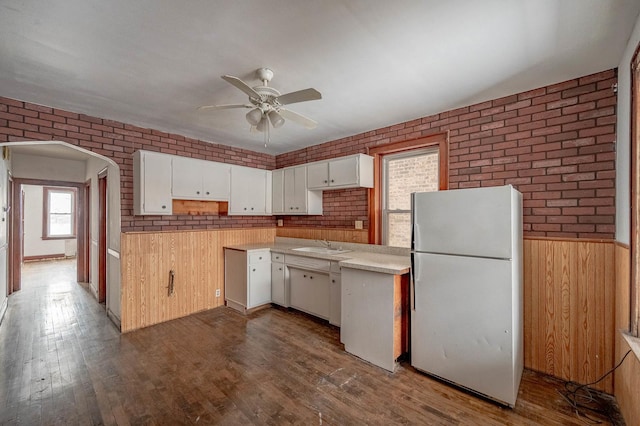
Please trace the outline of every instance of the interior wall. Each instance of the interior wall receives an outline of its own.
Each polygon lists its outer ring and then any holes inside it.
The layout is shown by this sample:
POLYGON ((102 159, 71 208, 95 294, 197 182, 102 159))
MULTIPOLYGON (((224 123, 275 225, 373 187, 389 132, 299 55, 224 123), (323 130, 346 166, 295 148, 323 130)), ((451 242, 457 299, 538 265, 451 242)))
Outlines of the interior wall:
POLYGON ((633 55, 640 44, 640 17, 639 17, 626 47, 619 66, 618 93, 617 150, 616 167, 617 171, 616 182, 616 240, 620 243, 617 252, 616 307, 616 345, 615 362, 619 361, 631 347, 635 345, 635 353, 630 354, 615 374, 615 394, 622 413, 627 424, 640 424, 640 339, 629 338, 623 334, 629 330, 630 310, 630 286, 638 283, 630 283, 630 252, 629 247, 631 235, 630 202, 630 179, 631 125, 631 77, 630 66, 633 55))
POLYGON ((9 220, 8 212, 9 202, 8 189, 9 185, 8 180, 8 171, 10 167, 9 161, 4 159, 0 159, 0 324, 2 323, 8 304, 8 295, 9 291, 8 284, 8 232, 9 220))
POLYGON ((75 242, 75 238, 71 239, 43 239, 43 194, 44 190, 43 186, 35 185, 22 185, 22 189, 24 193, 24 250, 23 254, 25 258, 49 257, 56 256, 61 257, 66 255, 71 256, 75 256, 76 245, 69 242, 75 242))
MULTIPOLYGON (((560 238, 596 238, 613 239, 615 234, 615 152, 616 94, 611 88, 617 82, 615 69, 556 84, 383 128, 280 155, 276 157, 277 168, 356 153, 366 153, 368 148, 388 143, 409 140, 444 132, 449 133, 449 185, 450 189, 511 184, 523 193, 524 235, 560 238)), ((367 189, 325 191, 323 195, 324 216, 283 216, 285 226, 307 227, 322 226, 353 228, 355 220, 366 220, 368 215, 367 189)))
POLYGON ((12 164, 12 176, 15 178, 23 178, 45 180, 55 180, 71 182, 81 182, 85 175, 85 166, 84 161, 46 157, 35 155, 28 155, 13 153, 10 156, 12 164))

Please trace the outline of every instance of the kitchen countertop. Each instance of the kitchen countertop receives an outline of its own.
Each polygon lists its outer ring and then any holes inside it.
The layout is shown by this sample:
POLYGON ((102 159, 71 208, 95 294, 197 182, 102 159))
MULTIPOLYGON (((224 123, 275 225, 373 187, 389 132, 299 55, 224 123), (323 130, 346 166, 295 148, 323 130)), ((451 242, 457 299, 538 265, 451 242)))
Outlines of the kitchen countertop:
POLYGON ((401 254, 402 249, 390 248, 391 253, 384 253, 385 249, 381 246, 362 244, 331 242, 335 246, 352 251, 338 254, 330 254, 299 251, 293 249, 304 247, 321 247, 317 241, 283 238, 274 243, 252 244, 226 246, 226 248, 244 251, 262 249, 268 249, 273 252, 339 262, 340 267, 363 270, 387 274, 400 275, 410 272, 410 256, 401 254), (367 248, 373 250, 368 252, 367 248))

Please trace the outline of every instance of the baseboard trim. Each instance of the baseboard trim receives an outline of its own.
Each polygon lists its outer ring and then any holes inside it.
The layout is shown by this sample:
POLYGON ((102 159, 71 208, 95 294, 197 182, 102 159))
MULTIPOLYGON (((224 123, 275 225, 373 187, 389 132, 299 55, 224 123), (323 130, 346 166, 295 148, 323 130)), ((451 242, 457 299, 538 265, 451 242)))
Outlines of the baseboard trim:
POLYGON ((121 322, 120 318, 116 315, 109 309, 107 309, 107 315, 109 319, 110 319, 120 332, 121 332, 121 322))
POLYGON ((62 259, 73 258, 77 257, 75 255, 71 256, 66 256, 63 252, 58 254, 37 255, 33 256, 24 256, 23 259, 24 262, 42 261, 47 260, 62 259))

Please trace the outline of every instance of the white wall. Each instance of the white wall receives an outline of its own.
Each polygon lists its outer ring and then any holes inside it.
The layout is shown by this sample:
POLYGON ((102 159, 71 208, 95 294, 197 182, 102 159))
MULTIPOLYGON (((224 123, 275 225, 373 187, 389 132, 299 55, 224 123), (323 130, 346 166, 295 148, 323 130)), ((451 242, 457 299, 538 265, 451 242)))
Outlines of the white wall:
POLYGON ((637 21, 618 68, 618 93, 617 110, 616 183, 616 240, 626 244, 630 244, 630 149, 631 145, 630 136, 630 118, 631 108, 630 101, 631 87, 630 64, 633 55, 640 41, 640 16, 637 21))
POLYGON ((59 255, 75 256, 76 252, 75 238, 67 240, 63 239, 42 239, 43 231, 43 187, 35 185, 23 185, 22 188, 25 194, 24 205, 24 257, 59 255))
POLYGON ((81 183, 85 181, 85 161, 63 159, 37 156, 33 155, 11 154, 12 168, 12 174, 14 178, 23 178, 64 181, 81 183))
POLYGON ((8 244, 7 235, 9 220, 5 209, 8 205, 8 176, 7 171, 9 167, 8 161, 0 160, 0 322, 2 322, 8 303, 8 252, 8 244))
POLYGON ((120 233, 121 225, 120 202, 120 173, 118 168, 98 158, 89 158, 86 162, 86 175, 84 181, 91 180, 90 235, 90 286, 93 293, 97 295, 98 278, 98 239, 99 235, 98 224, 98 199, 99 195, 98 174, 107 167, 107 188, 108 192, 107 201, 107 237, 108 241, 107 266, 107 299, 106 304, 109 315, 119 323, 121 316, 121 291, 120 268, 120 233))

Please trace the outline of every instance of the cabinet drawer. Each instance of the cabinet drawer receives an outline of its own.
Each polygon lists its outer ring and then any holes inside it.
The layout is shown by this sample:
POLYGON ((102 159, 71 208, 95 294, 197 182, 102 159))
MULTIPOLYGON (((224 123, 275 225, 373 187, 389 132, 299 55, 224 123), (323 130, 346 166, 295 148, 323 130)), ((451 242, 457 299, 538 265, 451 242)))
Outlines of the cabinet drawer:
POLYGON ((284 254, 280 253, 276 253, 272 252, 271 255, 271 261, 274 262, 284 262, 284 254))
POLYGON ((269 251, 261 251, 259 252, 250 252, 249 255, 249 264, 254 264, 266 262, 270 261, 269 251))
POLYGON ((285 261, 288 266, 292 266, 301 268, 305 269, 309 269, 323 271, 330 271, 330 261, 326 260, 311 258, 300 256, 290 255, 286 255, 285 261))

